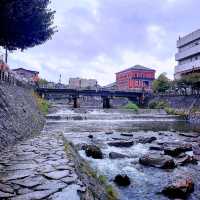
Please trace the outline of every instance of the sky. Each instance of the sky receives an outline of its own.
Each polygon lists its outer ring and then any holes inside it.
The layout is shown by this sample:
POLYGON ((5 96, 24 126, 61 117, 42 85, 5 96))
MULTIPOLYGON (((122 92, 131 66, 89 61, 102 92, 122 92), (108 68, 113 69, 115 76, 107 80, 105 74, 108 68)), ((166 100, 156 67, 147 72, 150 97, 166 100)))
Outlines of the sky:
POLYGON ((173 78, 175 62, 176 42, 179 36, 183 36, 195 30, 200 28, 200 14, 199 10, 200 4, 200 0, 52 0, 50 7, 56 11, 54 23, 57 27, 58 31, 51 40, 42 45, 27 50, 23 52, 19 51, 9 54, 9 64, 11 68, 16 68, 21 67, 39 71, 41 77, 51 81, 58 82, 60 73, 62 76, 62 82, 67 84, 69 77, 94 78, 97 79, 100 85, 105 85, 115 81, 115 73, 122 70, 138 64, 155 69, 158 75, 163 72, 166 72, 169 78, 173 78))

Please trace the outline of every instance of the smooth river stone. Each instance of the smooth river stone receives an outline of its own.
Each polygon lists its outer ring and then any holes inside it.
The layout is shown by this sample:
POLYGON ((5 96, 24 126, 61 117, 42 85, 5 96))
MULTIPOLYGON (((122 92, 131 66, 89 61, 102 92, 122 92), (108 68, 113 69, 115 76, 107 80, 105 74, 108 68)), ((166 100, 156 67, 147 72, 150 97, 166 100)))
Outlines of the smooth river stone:
POLYGON ((36 191, 22 195, 20 195, 11 199, 12 200, 38 200, 45 199, 51 195, 52 194, 56 192, 55 190, 46 190, 42 191, 36 191))
POLYGON ((68 199, 65 197, 70 197, 70 200, 80 200, 80 196, 79 196, 77 191, 80 189, 80 186, 79 186, 75 184, 74 184, 72 185, 71 185, 66 188, 60 192, 56 193, 51 197, 50 196, 50 200, 61 200, 68 199))
POLYGON ((61 179, 64 183, 69 184, 76 182, 78 177, 76 177, 78 176, 74 174, 72 177, 66 177, 62 179, 61 179))
POLYGON ((38 186, 33 189, 35 190, 39 190, 37 191, 42 190, 50 190, 54 189, 56 190, 60 190, 66 187, 67 187, 67 183, 66 185, 64 182, 57 180, 51 180, 53 181, 48 181, 44 183, 43 184, 38 186))
POLYGON ((14 191, 11 187, 11 186, 4 184, 0 183, 0 191, 7 193, 14 193, 14 191))
POLYGON ((30 170, 18 170, 15 172, 11 173, 7 176, 0 178, 3 182, 6 181, 15 180, 25 178, 29 176, 33 176, 34 174, 34 172, 30 170))
POLYGON ((129 147, 133 146, 134 142, 132 141, 116 141, 114 142, 109 142, 108 144, 109 146, 122 147, 129 147))
POLYGON ((8 193, 2 192, 0 190, 0 199, 10 198, 14 196, 16 195, 8 193))
POLYGON ((196 138, 200 136, 200 133, 193 132, 195 133, 182 133, 178 134, 181 136, 188 137, 196 138))
POLYGON ((14 183, 23 187, 31 188, 42 184, 45 180, 44 178, 40 176, 35 176, 37 177, 30 177, 23 179, 12 181, 12 183, 14 183))
POLYGON ((35 164, 14 164, 16 165, 9 166, 6 168, 6 172, 7 171, 22 170, 33 169, 37 167, 37 165, 35 164))
POLYGON ((48 173, 45 173, 44 176, 50 179, 53 179, 58 180, 67 176, 69 176, 69 171, 67 170, 63 170, 65 171, 56 171, 48 173))

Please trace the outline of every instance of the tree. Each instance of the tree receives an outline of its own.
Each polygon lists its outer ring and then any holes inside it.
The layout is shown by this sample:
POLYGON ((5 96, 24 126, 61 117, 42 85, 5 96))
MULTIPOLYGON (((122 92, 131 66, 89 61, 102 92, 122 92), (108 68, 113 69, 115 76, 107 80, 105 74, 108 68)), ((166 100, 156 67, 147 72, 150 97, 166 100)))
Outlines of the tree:
POLYGON ((197 93, 199 93, 200 87, 200 73, 190 73, 192 74, 187 74, 182 76, 181 79, 177 80, 176 83, 179 89, 184 89, 186 94, 187 88, 190 88, 193 94, 195 93, 193 92, 197 91, 197 93))
POLYGON ((44 85, 48 84, 48 81, 45 79, 41 79, 43 78, 39 79, 38 84, 44 85))
POLYGON ((164 92, 170 88, 171 84, 169 79, 167 78, 166 73, 161 73, 163 74, 160 74, 158 78, 155 80, 154 80, 153 84, 153 88, 154 92, 164 92))
POLYGON ((7 52, 19 49, 23 51, 24 50, 30 47, 35 47, 33 46, 39 45, 50 39, 55 32, 57 28, 53 26, 54 13, 56 12, 48 8, 50 0, 30 0, 32 1, 26 0, 0 0, 0 21, 1 19, 0 28, 0 44, 6 51, 6 63, 7 61, 7 52))

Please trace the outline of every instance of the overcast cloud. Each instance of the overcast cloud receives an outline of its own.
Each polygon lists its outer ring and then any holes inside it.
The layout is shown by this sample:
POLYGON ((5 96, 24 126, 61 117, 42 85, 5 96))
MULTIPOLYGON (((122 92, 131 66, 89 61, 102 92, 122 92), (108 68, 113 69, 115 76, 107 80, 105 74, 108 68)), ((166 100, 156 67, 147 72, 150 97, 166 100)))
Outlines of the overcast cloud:
POLYGON ((101 86, 115 81, 115 73, 120 70, 139 64, 156 69, 158 74, 166 71, 169 77, 173 77, 175 62, 174 55, 176 51, 176 41, 178 37, 193 31, 200 27, 200 14, 199 10, 200 4, 200 0, 52 0, 51 7, 56 10, 56 14, 55 23, 58 27, 59 32, 55 34, 52 40, 40 46, 21 52, 16 52, 10 55, 9 62, 11 68, 23 67, 40 71, 41 77, 54 81, 58 81, 60 73, 62 76, 62 82, 66 83, 69 77, 97 78, 101 86))

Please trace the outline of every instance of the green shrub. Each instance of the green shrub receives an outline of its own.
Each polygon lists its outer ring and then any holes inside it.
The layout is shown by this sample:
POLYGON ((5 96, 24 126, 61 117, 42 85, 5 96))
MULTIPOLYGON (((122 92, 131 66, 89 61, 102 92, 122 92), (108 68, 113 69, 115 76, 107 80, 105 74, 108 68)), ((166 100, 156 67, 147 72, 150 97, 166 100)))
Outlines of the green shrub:
POLYGON ((175 110, 171 108, 167 107, 166 106, 165 110, 167 114, 176 115, 177 114, 175 110))
POLYGON ((49 109, 50 105, 49 102, 43 99, 38 95, 35 93, 33 93, 33 95, 36 101, 38 108, 44 115, 48 114, 49 109))
POLYGON ((164 109, 169 107, 169 104, 167 102, 163 101, 153 101, 149 103, 149 108, 154 109, 164 109))
POLYGON ((108 200, 116 200, 118 199, 118 195, 117 193, 111 184, 108 184, 108 181, 106 176, 102 175, 101 174, 98 178, 99 182, 103 185, 104 185, 105 189, 106 189, 107 197, 108 200))
POLYGON ((108 200, 117 200, 118 199, 118 195, 116 191, 114 189, 112 185, 107 185, 106 187, 106 191, 108 196, 108 200))
POLYGON ((125 107, 125 109, 130 109, 136 111, 140 110, 139 109, 139 108, 136 104, 129 102, 125 107))

